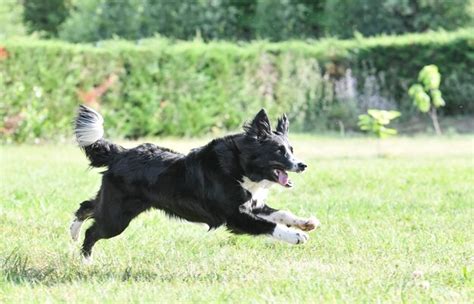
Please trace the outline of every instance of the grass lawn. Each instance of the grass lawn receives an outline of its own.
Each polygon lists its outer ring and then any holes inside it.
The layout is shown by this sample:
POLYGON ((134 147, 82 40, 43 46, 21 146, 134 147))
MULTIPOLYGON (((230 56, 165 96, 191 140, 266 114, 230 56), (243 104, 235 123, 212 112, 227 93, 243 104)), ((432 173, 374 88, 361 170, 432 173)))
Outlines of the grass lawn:
MULTIPOLYGON (((295 185, 290 191, 276 185, 268 198, 270 205, 289 210, 301 216, 315 215, 322 221, 322 228, 310 234, 309 243, 293 246, 263 237, 234 236, 222 229, 210 232, 198 225, 170 220, 159 212, 153 211, 140 215, 122 235, 107 241, 99 241, 94 249, 94 265, 84 266, 78 254, 79 245, 70 240, 68 229, 72 215, 79 203, 93 195, 99 187, 100 179, 99 170, 87 170, 87 162, 80 150, 72 145, 2 146, 0 154, 0 303, 37 302, 53 301, 98 303, 153 302, 275 302, 280 303, 313 302, 469 302, 474 298, 474 136, 403 138, 385 140, 380 148, 385 157, 376 157, 376 144, 371 140, 359 138, 339 139, 320 137, 296 136, 293 142, 297 155, 309 164, 309 170, 301 175, 291 175, 295 185)), ((155 141, 184 152, 192 146, 206 142, 202 140, 166 140, 155 141)))

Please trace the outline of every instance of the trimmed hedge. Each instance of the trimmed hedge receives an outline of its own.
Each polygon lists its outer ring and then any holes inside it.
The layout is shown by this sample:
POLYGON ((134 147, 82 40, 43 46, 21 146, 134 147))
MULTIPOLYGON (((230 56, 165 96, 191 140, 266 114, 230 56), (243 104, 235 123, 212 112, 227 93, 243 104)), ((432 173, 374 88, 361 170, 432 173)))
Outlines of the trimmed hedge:
POLYGON ((427 64, 437 64, 443 77, 441 89, 447 104, 445 114, 473 114, 474 78, 471 68, 474 64, 474 31, 467 29, 455 32, 441 32, 349 40, 325 40, 310 42, 293 41, 281 43, 257 42, 239 45, 221 42, 205 43, 198 41, 173 43, 164 39, 143 40, 136 44, 120 41, 103 42, 96 45, 75 45, 62 42, 29 40, 11 40, 0 42, 0 131, 5 140, 25 141, 41 138, 57 138, 71 135, 71 122, 78 104, 91 89, 103 85, 114 75, 119 79, 112 83, 100 100, 101 110, 105 115, 107 132, 112 136, 137 137, 159 135, 198 135, 237 128, 263 105, 273 115, 288 112, 294 130, 307 131, 335 128, 343 123, 346 128, 356 127, 356 116, 370 107, 401 110, 406 119, 415 112, 406 90, 415 81, 421 67, 427 64))

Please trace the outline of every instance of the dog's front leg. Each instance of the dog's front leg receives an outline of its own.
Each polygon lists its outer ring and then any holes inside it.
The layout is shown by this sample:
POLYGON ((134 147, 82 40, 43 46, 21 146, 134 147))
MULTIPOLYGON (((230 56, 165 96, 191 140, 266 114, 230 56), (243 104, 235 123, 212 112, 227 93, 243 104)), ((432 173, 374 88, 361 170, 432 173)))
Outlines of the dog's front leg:
POLYGON ((226 224, 230 231, 237 233, 241 233, 255 235, 268 235, 276 239, 293 244, 304 244, 309 238, 307 234, 301 231, 279 224, 262 219, 248 213, 237 212, 229 217, 226 224))
POLYGON ((304 231, 309 231, 313 230, 317 228, 321 225, 319 220, 314 217, 307 218, 307 219, 299 217, 288 211, 274 209, 266 205, 262 207, 252 210, 253 214, 259 218, 275 223, 296 227, 304 231))

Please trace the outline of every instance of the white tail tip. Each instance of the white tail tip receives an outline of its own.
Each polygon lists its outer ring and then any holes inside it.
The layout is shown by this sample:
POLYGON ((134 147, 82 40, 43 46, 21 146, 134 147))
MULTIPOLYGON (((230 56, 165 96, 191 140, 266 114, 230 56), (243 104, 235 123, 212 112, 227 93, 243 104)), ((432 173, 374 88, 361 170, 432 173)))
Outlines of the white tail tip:
POLYGON ((83 105, 81 105, 78 110, 78 114, 75 121, 75 131, 76 139, 78 143, 81 147, 85 147, 90 145, 94 143, 103 137, 104 133, 103 124, 103 119, 101 115, 93 109, 83 105))

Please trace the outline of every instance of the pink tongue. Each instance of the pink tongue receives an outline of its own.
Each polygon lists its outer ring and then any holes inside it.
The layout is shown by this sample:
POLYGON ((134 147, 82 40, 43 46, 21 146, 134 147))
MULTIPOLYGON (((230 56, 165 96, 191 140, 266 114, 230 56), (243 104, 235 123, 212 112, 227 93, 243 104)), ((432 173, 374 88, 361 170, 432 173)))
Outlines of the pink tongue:
POLYGON ((279 183, 283 186, 286 186, 288 183, 288 175, 283 171, 277 170, 278 172, 278 179, 279 183))

